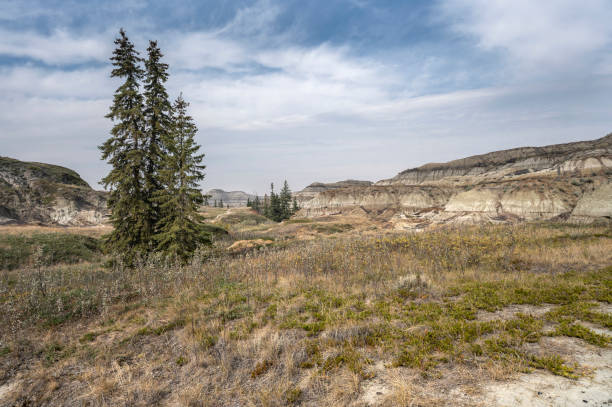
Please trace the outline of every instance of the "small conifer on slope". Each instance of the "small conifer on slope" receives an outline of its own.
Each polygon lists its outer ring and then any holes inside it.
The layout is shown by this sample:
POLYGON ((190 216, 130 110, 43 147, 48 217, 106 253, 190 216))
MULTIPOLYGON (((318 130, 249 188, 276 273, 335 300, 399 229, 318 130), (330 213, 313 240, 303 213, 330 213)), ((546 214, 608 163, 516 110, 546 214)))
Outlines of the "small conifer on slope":
POLYGON ((111 119, 114 124, 111 130, 111 137, 99 147, 102 153, 102 159, 108 161, 112 168, 108 175, 102 179, 101 184, 109 190, 108 206, 111 212, 110 221, 114 227, 112 232, 105 238, 105 245, 108 250, 122 254, 126 263, 130 264, 137 252, 146 252, 150 249, 149 223, 146 205, 143 174, 146 161, 146 139, 143 110, 143 98, 139 91, 139 82, 145 73, 139 66, 141 59, 122 29, 119 37, 115 41, 116 47, 111 58, 113 66, 111 77, 125 79, 115 92, 113 102, 106 117, 111 119))
POLYGON ((167 255, 186 261, 200 245, 210 243, 210 236, 204 230, 202 226, 202 218, 198 211, 198 207, 203 203, 204 199, 197 183, 205 178, 203 171, 205 166, 201 165, 204 154, 197 154, 200 146, 196 144, 194 139, 197 129, 192 119, 187 113, 188 104, 180 95, 173 106, 173 126, 168 138, 163 142, 167 149, 160 172, 160 178, 164 188, 158 195, 157 202, 159 202, 162 214, 155 237, 157 244, 157 249, 167 255))

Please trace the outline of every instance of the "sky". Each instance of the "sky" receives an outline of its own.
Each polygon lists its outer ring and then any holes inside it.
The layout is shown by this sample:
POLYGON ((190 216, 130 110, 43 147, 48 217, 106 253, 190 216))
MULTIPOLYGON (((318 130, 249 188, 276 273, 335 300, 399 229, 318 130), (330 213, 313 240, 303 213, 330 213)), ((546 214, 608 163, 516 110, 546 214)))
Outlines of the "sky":
POLYGON ((149 40, 157 40, 170 69, 167 88, 172 99, 182 92, 198 127, 197 142, 201 145, 207 167, 202 189, 220 188, 264 194, 272 181, 280 185, 285 178, 294 191, 311 183, 356 179, 376 181, 428 162, 442 162, 475 154, 528 145, 543 145, 598 138, 612 132, 612 3, 608 0, 250 0, 116 1, 0 0, 0 155, 61 165, 74 169, 96 189, 109 168, 96 148, 108 138, 112 122, 105 117, 120 81, 110 76, 113 41, 122 27, 144 57, 149 40))

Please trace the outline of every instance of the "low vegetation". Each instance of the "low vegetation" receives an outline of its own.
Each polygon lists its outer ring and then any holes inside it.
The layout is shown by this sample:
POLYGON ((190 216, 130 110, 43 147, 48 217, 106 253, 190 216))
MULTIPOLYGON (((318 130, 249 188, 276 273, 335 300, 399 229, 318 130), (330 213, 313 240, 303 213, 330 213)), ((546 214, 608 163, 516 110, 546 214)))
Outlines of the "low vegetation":
POLYGON ((34 260, 34 255, 39 251, 39 258, 45 265, 64 264, 72 264, 85 261, 89 262, 100 259, 101 255, 100 243, 98 238, 77 234, 57 233, 11 234, 0 234, 0 270, 11 270, 31 264, 34 260))
POLYGON ((517 226, 479 226, 436 230, 417 234, 349 235, 340 233, 317 241, 297 241, 235 256, 218 247, 200 249, 188 265, 172 264, 155 255, 138 261, 132 270, 110 261, 48 267, 28 267, 2 273, 0 300, 0 326, 5 327, 0 338, 0 384, 11 380, 13 402, 60 404, 77 392, 83 402, 104 405, 150 404, 227 405, 230 401, 246 405, 348 405, 359 401, 375 383, 384 382, 379 401, 382 405, 438 405, 441 400, 432 398, 427 386, 472 386, 484 380, 503 379, 522 372, 545 371, 571 379, 591 374, 589 370, 549 343, 554 338, 568 338, 599 349, 609 347, 612 318, 608 310, 612 299, 612 233, 609 227, 532 224, 517 226))

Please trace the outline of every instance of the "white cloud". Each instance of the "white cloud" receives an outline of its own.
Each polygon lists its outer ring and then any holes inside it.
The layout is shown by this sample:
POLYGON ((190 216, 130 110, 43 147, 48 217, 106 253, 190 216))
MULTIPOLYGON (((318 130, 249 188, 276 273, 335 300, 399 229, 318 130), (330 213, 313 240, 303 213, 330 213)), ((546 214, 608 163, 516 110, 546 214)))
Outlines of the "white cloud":
POLYGON ((33 32, 22 32, 0 29, 0 54, 18 57, 25 57, 35 59, 51 65, 62 64, 75 64, 96 61, 107 61, 112 49, 112 44, 107 40, 107 36, 103 35, 86 37, 82 36, 77 36, 65 30, 56 30, 50 35, 44 35, 33 32))
POLYGON ((55 98, 59 99, 68 98, 90 99, 105 98, 110 99, 110 95, 115 85, 109 76, 108 69, 85 69, 70 71, 52 70, 29 66, 20 66, 9 68, 0 68, 0 87, 3 91, 5 97, 12 95, 27 95, 42 98, 55 98))
POLYGON ((607 0, 588 0, 584 1, 568 0, 443 0, 443 12, 452 20, 455 29, 462 33, 475 37, 480 47, 486 50, 502 50, 508 53, 515 61, 543 71, 548 70, 561 71, 577 67, 581 69, 593 63, 593 58, 598 59, 602 51, 612 45, 612 4, 607 0))

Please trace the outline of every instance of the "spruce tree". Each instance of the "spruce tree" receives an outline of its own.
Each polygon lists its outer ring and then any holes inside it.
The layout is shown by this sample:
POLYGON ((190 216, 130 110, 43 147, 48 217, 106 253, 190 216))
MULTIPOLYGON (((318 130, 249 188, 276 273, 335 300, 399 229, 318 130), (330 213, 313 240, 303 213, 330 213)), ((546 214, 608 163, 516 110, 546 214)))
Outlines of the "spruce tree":
POLYGON ((155 226, 161 217, 160 208, 154 200, 162 188, 159 173, 165 151, 164 143, 168 143, 172 122, 171 111, 172 107, 164 84, 168 78, 168 64, 161 62, 162 55, 156 41, 150 41, 147 49, 148 57, 145 63, 146 72, 144 82, 144 89, 145 105, 144 114, 146 126, 146 162, 144 176, 145 203, 147 211, 149 233, 153 234, 155 226))
POLYGON ((293 197, 293 201, 292 210, 291 209, 292 214, 294 214, 298 212, 300 208, 299 208, 296 197, 293 197))
POLYGON ((252 207, 256 212, 261 214, 261 208, 260 201, 258 195, 256 195, 252 203, 252 207))
POLYGON ((180 95, 173 106, 173 126, 166 144, 167 149, 160 172, 160 176, 164 189, 158 196, 157 201, 160 203, 163 215, 159 223, 158 232, 154 237, 158 243, 157 249, 169 256, 185 261, 190 258, 199 245, 210 244, 210 236, 204 232, 201 216, 198 212, 198 207, 203 203, 203 197, 197 183, 204 179, 204 172, 205 166, 201 165, 204 155, 197 152, 201 148, 194 140, 197 129, 192 119, 187 113, 188 104, 180 95))
POLYGON ((281 206, 281 202, 278 195, 274 191, 274 185, 275 184, 271 183, 270 202, 270 219, 278 222, 282 220, 281 206))
POLYGON ((111 130, 111 136, 99 148, 102 154, 102 159, 107 161, 112 167, 108 175, 102 179, 101 184, 110 191, 107 203, 111 213, 110 220, 114 230, 105 238, 105 249, 121 254, 126 264, 131 265, 137 253, 149 251, 149 223, 145 197, 143 174, 146 161, 146 135, 144 129, 143 98, 139 91, 139 83, 144 73, 140 65, 141 59, 122 28, 119 37, 114 40, 116 47, 111 58, 113 67, 110 77, 123 79, 123 83, 116 89, 110 110, 106 117, 112 120, 114 124, 111 130))
POLYGON ((291 214, 291 202, 292 196, 287 181, 285 180, 279 196, 280 209, 281 219, 282 220, 290 218, 291 214))
POLYGON ((262 212, 263 216, 270 218, 270 202, 267 194, 264 194, 264 197, 262 207, 263 205, 262 212))

